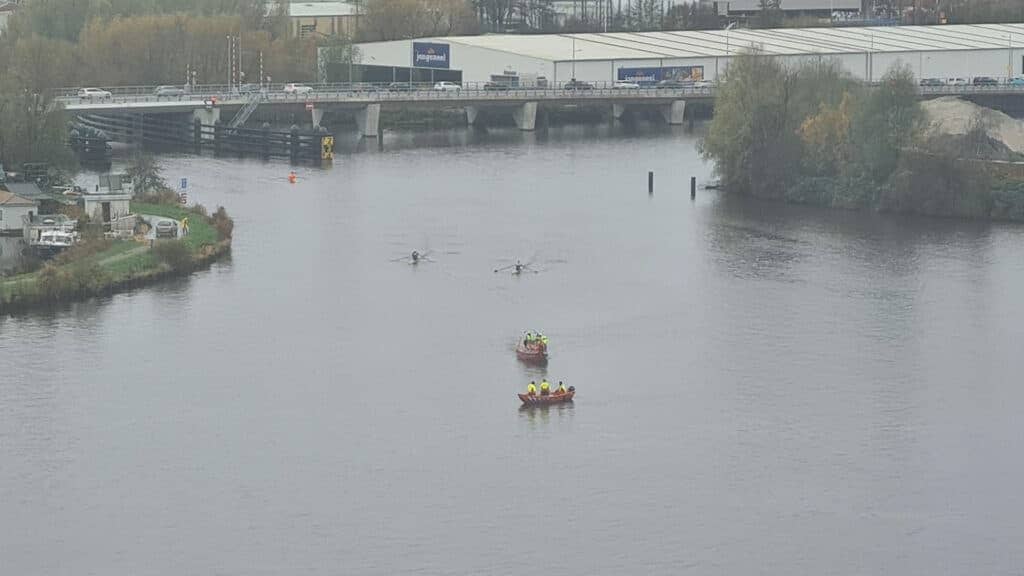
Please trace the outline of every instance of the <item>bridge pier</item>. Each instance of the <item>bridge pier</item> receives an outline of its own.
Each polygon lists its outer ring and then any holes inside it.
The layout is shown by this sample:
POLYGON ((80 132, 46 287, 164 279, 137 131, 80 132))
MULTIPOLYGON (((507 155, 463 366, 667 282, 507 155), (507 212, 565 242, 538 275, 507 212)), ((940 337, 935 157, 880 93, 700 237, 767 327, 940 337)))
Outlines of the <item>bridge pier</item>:
POLYGON ((619 120, 625 115, 626 111, 626 105, 617 103, 612 103, 612 114, 614 119, 619 120))
POLYGON ((356 111, 355 116, 358 127, 362 136, 367 138, 378 137, 380 111, 381 105, 378 103, 367 104, 364 109, 356 111))
POLYGON ((670 125, 683 125, 686 100, 677 100, 667 104, 660 106, 660 111, 666 122, 670 125))
POLYGON ((316 107, 311 108, 312 124, 314 129, 320 126, 322 119, 324 115, 324 109, 316 107))
MULTIPOLYGON (((198 108, 193 111, 193 116, 194 122, 199 122, 200 124, 209 126, 217 124, 220 120, 220 108, 212 107, 210 108, 198 108)), ((202 140, 210 140, 214 138, 214 135, 206 132, 200 132, 202 140)))
POLYGON ((525 131, 531 131, 535 130, 536 124, 537 106, 539 105, 535 102, 526 102, 514 109, 513 110, 513 117, 519 129, 525 131))

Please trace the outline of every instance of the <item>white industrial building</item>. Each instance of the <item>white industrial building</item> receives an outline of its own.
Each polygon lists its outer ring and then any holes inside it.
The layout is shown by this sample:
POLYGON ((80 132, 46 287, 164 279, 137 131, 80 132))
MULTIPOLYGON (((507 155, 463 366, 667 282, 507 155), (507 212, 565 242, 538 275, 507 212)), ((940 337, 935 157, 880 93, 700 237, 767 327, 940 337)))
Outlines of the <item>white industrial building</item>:
POLYGON ((582 81, 603 82, 628 79, 648 84, 666 78, 714 80, 727 69, 730 59, 744 51, 755 49, 794 63, 809 59, 835 58, 858 79, 878 80, 892 64, 900 62, 910 67, 919 78, 970 78, 978 76, 1005 77, 1024 75, 1024 24, 989 24, 977 25, 855 27, 788 29, 755 29, 530 35, 492 35, 430 38, 359 44, 362 64, 374 73, 372 81, 409 80, 426 81, 437 79, 476 82, 488 81, 491 77, 511 70, 524 77, 544 77, 552 84, 575 78, 582 81))

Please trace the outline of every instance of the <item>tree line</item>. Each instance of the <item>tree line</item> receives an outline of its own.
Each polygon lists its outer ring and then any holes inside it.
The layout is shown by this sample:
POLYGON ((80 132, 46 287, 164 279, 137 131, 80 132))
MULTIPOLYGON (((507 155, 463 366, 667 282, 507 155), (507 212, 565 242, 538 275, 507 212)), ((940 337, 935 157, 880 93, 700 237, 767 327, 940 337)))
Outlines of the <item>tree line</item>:
POLYGON ((745 53, 732 62, 719 85, 713 118, 700 148, 705 158, 714 161, 724 189, 734 193, 841 208, 858 208, 948 216, 1024 219, 1024 183, 995 177, 987 160, 1017 160, 1005 145, 990 138, 980 124, 961 137, 933 131, 918 100, 916 80, 910 69, 898 65, 889 69, 877 86, 868 86, 849 75, 836 60, 823 60, 789 67, 777 59, 756 53, 745 53))
POLYGON ((293 38, 288 34, 285 3, 270 11, 265 0, 35 0, 23 4, 10 19, 0 42, 0 160, 8 168, 29 161, 46 161, 59 166, 70 166, 74 160, 65 146, 66 132, 63 114, 52 102, 58 88, 86 85, 117 85, 186 84, 186 71, 198 83, 224 83, 237 65, 236 78, 259 83, 261 73, 277 82, 314 80, 316 73, 316 39, 293 38), (239 58, 233 67, 226 36, 238 37, 239 58))

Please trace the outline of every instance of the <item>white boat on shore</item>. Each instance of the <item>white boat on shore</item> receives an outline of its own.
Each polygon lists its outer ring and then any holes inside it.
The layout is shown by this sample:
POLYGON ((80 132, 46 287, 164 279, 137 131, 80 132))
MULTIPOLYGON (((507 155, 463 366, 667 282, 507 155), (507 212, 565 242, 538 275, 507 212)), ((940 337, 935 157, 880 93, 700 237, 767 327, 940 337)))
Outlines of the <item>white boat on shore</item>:
POLYGON ((78 240, 78 234, 72 231, 50 230, 41 232, 38 240, 30 244, 32 249, 34 249, 38 256, 42 258, 50 258, 76 244, 78 240))

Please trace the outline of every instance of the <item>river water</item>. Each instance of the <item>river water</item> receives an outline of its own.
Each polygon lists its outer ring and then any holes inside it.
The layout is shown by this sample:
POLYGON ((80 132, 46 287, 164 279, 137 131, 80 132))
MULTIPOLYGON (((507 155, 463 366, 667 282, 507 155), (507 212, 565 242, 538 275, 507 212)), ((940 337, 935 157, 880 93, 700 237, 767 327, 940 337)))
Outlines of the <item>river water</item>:
POLYGON ((527 135, 513 131, 388 134, 386 147, 340 154, 331 169, 300 168, 298 184, 287 184, 287 164, 177 156, 161 158, 167 179, 189 178, 190 200, 226 206, 237 222, 233 257, 187 279, 45 313, 0 320, 0 573, 24 576, 100 574, 550 574, 1020 574, 1024 570, 1020 361, 1024 331, 1024 227, 819 210, 733 199, 702 189, 691 203, 688 178, 711 179, 689 132, 588 127, 527 135), (517 363, 512 348, 527 329, 543 330, 552 340, 548 377, 578 388, 575 405, 522 412, 515 394, 544 373, 517 363), (541 273, 518 277, 491 271, 516 259, 532 260, 541 273), (390 261, 414 249, 431 250, 434 261, 415 266, 390 261), (656 171, 656 194, 647 195, 646 171, 656 171))

